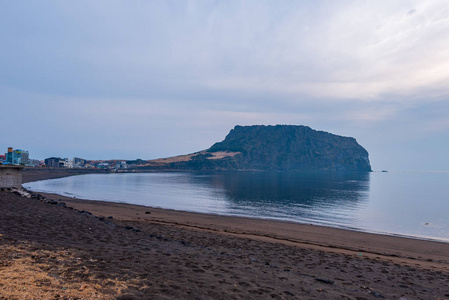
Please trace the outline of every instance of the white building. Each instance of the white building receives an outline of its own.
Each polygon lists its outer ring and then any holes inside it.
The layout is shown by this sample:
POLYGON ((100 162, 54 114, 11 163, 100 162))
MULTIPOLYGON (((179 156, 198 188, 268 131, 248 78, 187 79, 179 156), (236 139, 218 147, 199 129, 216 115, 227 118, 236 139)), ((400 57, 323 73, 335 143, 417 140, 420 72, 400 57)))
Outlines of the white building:
POLYGON ((64 158, 63 161, 63 167, 68 168, 73 168, 73 160, 66 158, 64 158))

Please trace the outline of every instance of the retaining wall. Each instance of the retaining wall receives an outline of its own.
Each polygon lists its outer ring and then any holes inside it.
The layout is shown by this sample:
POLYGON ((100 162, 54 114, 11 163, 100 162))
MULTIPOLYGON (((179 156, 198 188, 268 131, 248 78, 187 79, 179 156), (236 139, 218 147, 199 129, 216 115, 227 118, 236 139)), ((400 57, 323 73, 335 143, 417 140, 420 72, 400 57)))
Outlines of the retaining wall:
POLYGON ((12 188, 10 187, 20 188, 22 184, 22 176, 20 172, 23 168, 23 166, 0 165, 0 188, 12 188))

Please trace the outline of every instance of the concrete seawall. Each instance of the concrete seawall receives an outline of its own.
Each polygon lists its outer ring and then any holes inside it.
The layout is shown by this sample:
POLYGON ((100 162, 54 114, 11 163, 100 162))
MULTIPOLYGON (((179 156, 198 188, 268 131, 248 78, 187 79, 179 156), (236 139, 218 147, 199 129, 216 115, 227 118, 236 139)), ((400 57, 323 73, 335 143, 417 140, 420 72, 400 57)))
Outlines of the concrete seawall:
POLYGON ((9 165, 0 165, 0 188, 10 188, 14 187, 16 188, 20 188, 22 184, 22 176, 20 172, 24 167, 23 166, 9 165))

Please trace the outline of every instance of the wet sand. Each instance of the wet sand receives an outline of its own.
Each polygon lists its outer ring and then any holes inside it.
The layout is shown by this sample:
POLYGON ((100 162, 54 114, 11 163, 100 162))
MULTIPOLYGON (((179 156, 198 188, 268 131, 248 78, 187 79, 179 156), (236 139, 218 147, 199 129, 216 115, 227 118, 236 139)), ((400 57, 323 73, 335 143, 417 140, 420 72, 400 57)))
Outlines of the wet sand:
POLYGON ((52 195, 28 199, 9 192, 0 192, 0 299, 23 299, 33 297, 40 299, 77 297, 81 299, 334 299, 449 299, 449 244, 283 222, 191 213, 124 204, 73 199, 52 195), (17 270, 31 270, 35 273, 21 272, 17 270), (30 275, 42 281, 29 280, 30 275))

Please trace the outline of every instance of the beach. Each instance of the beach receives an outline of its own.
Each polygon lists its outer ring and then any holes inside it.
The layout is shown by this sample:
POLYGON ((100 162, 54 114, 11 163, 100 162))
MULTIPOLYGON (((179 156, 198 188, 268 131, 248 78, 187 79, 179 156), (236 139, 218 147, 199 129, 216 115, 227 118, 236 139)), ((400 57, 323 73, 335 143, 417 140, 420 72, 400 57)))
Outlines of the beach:
MULTIPOLYGON (((0 195, 0 299, 377 299, 449 299, 449 243, 444 243, 277 221, 202 214, 160 209, 136 205, 75 199, 49 194, 28 198, 3 190, 0 195)), ((39 173, 26 171, 23 176, 24 182, 71 175, 61 172, 56 175, 52 171, 39 173)))

